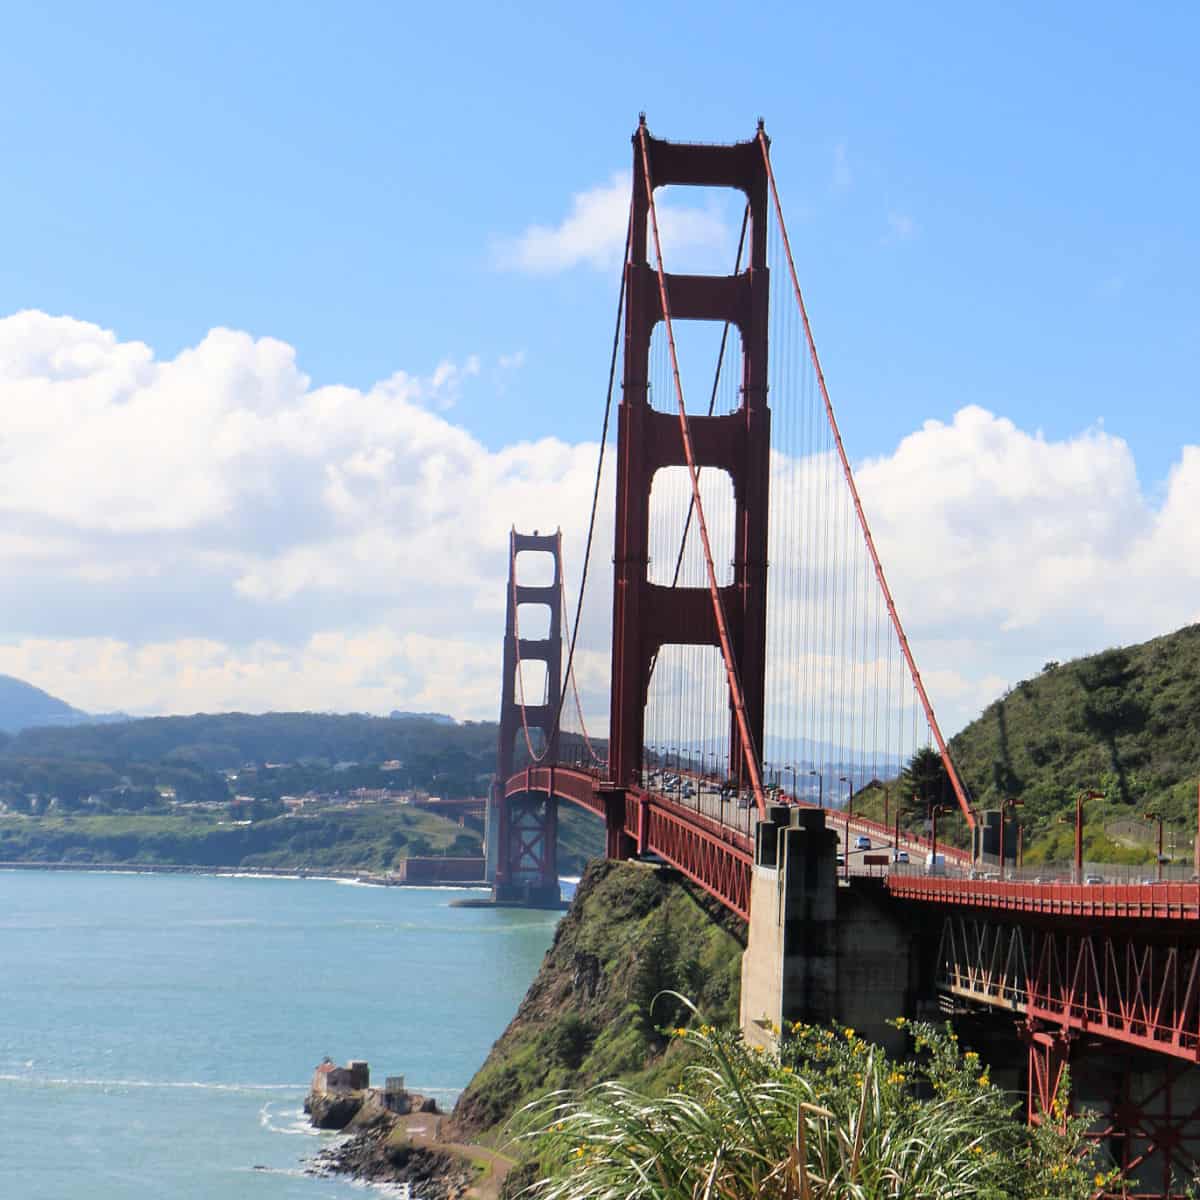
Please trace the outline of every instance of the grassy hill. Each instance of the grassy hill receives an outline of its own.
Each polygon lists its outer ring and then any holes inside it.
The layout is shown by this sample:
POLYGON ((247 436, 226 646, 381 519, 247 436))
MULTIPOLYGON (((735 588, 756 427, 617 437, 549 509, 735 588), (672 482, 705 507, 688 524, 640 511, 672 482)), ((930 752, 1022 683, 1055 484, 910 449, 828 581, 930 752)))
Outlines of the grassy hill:
POLYGON ((993 809, 1004 796, 1022 799, 1029 860, 1069 858, 1072 830, 1058 820, 1072 811, 1079 791, 1093 789, 1105 795, 1086 807, 1086 856, 1113 861, 1141 861, 1147 859, 1153 824, 1142 820, 1142 813, 1161 813, 1190 858, 1190 840, 1196 829, 1197 784, 1200 779, 1200 624, 1142 644, 1109 650, 1064 664, 1048 663, 1038 677, 1020 682, 950 741, 953 756, 979 807, 993 809))

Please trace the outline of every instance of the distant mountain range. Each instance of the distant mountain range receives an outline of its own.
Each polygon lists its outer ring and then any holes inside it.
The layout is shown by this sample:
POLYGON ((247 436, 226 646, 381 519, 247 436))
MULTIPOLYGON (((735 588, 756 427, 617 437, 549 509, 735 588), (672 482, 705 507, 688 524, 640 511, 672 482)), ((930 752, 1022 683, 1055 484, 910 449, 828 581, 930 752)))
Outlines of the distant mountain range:
MULTIPOLYGON (((0 674, 0 732, 13 733, 30 728, 74 726, 84 724, 104 724, 131 720, 127 713, 117 712, 95 714, 81 710, 29 683, 11 676, 0 674)), ((389 714, 392 720, 423 719, 451 726, 459 724, 455 718, 447 714, 428 712, 407 712, 396 710, 389 714)))
POLYGON ((74 707, 25 681, 6 675, 0 675, 0 730, 11 734, 28 727, 75 725, 100 719, 74 707))

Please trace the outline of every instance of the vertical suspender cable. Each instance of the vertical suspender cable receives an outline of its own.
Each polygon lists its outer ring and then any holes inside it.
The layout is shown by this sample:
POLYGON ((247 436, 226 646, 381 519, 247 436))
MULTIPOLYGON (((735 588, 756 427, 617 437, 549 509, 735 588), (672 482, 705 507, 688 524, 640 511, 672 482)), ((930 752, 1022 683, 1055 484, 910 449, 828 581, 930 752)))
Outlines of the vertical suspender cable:
MULTIPOLYGON (((975 814, 951 757, 926 692, 901 622, 876 549, 843 444, 818 357, 796 272, 765 134, 760 130, 758 137, 773 201, 779 224, 796 300, 799 308, 821 395, 841 466, 880 588, 883 592, 892 622, 930 730, 935 738, 959 805, 969 826, 973 830, 976 824, 975 814)), ((643 141, 643 159, 646 154, 643 141)))

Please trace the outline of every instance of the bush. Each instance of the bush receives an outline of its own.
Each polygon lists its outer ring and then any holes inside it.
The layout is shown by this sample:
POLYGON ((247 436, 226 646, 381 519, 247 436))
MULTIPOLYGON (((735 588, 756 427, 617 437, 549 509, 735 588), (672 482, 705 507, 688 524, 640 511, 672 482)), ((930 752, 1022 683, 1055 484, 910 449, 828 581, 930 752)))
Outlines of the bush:
POLYGON ((1014 1098, 995 1087, 975 1054, 960 1055, 952 1031, 911 1023, 912 1056, 899 1063, 852 1031, 796 1025, 785 1032, 774 1053, 747 1046, 738 1034, 708 1027, 673 1030, 697 1055, 676 1092, 654 1099, 615 1082, 603 1083, 576 1098, 559 1092, 538 1102, 523 1114, 536 1125, 527 1137, 540 1164, 540 1177, 529 1190, 539 1200, 578 1200, 598 1196, 690 1200, 700 1196, 739 1200, 768 1195, 834 1200, 1086 1200, 1115 1182, 1115 1172, 1098 1171, 1084 1136, 1089 1117, 1067 1117, 1061 1100, 1051 1118, 1033 1129, 1016 1120, 1014 1098))

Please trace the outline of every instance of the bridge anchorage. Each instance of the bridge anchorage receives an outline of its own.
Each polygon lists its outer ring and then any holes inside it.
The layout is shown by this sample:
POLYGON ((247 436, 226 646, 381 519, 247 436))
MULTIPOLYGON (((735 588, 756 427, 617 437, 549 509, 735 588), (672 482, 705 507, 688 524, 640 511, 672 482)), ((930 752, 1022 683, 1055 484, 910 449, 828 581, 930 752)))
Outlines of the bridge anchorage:
POLYGON ((1181 1196, 1200 1149, 1200 884, 1108 887, 1002 881, 982 875, 996 819, 977 812, 951 758, 900 620, 833 411, 796 273, 764 127, 738 145, 688 145, 653 138, 643 118, 633 136, 633 190, 594 500, 572 621, 565 620, 561 536, 512 534, 497 774, 488 808, 488 872, 497 902, 556 903, 557 804, 569 801, 603 819, 608 857, 648 856, 669 864, 747 922, 740 1017, 747 1040, 764 1044, 783 1021, 842 1022, 896 1049, 892 1017, 944 1014, 993 1062, 993 1077, 1027 1096, 1029 1120, 1042 1120, 1066 1065, 1076 1100, 1101 1114, 1096 1130, 1141 1196, 1181 1196), (731 274, 671 274, 665 269, 656 188, 732 188, 745 202, 741 236, 731 274), (605 507, 599 503, 619 354, 611 571, 594 549, 605 507), (714 330, 698 409, 687 404, 689 329, 714 330), (907 802, 899 781, 920 755, 941 773, 940 792, 907 802), (938 842, 938 816, 959 810, 972 850, 938 842), (549 554, 553 569, 535 585, 518 567, 528 552, 549 554), (535 637, 520 619, 535 605, 550 613, 535 637), (546 667, 540 684, 525 678, 533 662, 546 667))

